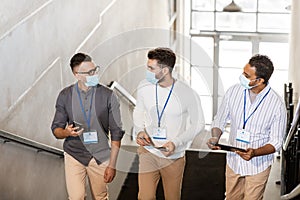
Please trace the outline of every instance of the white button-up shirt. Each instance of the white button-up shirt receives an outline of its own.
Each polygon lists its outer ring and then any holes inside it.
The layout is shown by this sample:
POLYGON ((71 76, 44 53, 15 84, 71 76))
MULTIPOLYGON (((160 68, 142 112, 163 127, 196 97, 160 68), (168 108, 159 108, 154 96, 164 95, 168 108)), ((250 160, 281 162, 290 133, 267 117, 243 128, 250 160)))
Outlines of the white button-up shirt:
MULTIPOLYGON (((255 100, 251 103, 249 95, 249 91, 244 89, 241 85, 237 84, 228 89, 224 97, 221 105, 216 115, 212 124, 212 128, 217 127, 223 131, 227 123, 230 122, 230 127, 229 144, 235 146, 246 149, 249 148, 258 148, 270 143, 277 151, 281 148, 286 129, 286 121, 287 115, 285 105, 282 98, 268 85, 257 95, 255 100), (244 122, 244 111, 245 113, 245 118, 247 121, 244 130, 250 133, 250 143, 241 142, 236 140, 238 130, 242 130, 244 122), (244 104, 245 106, 245 112, 244 109, 244 104)), ((262 156, 254 157, 249 161, 244 160, 237 154, 233 152, 229 152, 227 155, 227 163, 232 170, 237 174, 243 175, 255 175, 265 170, 273 163, 274 155, 272 154, 262 156)))

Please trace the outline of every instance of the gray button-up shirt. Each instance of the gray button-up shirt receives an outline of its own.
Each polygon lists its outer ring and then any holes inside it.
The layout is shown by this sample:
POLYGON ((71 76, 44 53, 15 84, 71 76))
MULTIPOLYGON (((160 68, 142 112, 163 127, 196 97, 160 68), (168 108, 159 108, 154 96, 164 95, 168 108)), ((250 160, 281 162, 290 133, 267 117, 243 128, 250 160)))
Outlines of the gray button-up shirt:
POLYGON ((93 156, 99 164, 109 159, 110 155, 110 148, 108 142, 108 134, 110 133, 111 140, 115 141, 119 141, 122 139, 124 132, 121 127, 122 127, 118 100, 115 94, 108 88, 102 85, 98 85, 85 92, 79 89, 77 93, 77 83, 62 90, 57 98, 55 114, 51 128, 54 133, 55 128, 65 128, 67 124, 75 121, 83 124, 84 131, 88 131, 88 124, 83 112, 85 112, 87 117, 89 116, 89 112, 91 112, 90 129, 97 131, 98 139, 98 143, 84 144, 82 135, 79 137, 68 137, 65 139, 63 147, 65 152, 69 154, 85 166, 87 166, 93 156), (81 98, 83 110, 80 104, 80 97, 81 98))

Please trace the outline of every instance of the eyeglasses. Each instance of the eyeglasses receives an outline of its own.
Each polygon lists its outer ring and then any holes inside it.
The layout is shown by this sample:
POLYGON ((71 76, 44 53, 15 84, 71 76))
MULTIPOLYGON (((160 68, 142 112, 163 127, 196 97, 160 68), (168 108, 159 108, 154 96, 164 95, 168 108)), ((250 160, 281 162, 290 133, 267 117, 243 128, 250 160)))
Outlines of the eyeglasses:
POLYGON ((95 68, 86 72, 74 72, 77 74, 82 74, 91 76, 99 72, 100 67, 98 66, 95 67, 95 68))

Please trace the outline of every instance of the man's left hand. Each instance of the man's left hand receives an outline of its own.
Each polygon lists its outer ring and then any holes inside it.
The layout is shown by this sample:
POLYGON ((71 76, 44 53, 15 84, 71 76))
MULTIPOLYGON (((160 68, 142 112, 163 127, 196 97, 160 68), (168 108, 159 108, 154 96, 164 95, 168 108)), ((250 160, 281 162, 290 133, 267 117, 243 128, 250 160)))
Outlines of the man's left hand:
POLYGON ((255 155, 254 150, 253 148, 249 148, 245 151, 247 152, 236 151, 237 154, 245 160, 248 161, 252 159, 255 155))
POLYGON ((169 141, 170 142, 165 143, 163 146, 164 148, 165 146, 167 151, 162 151, 163 154, 167 157, 173 154, 174 154, 175 148, 175 144, 174 143, 169 141))
POLYGON ((106 167, 104 174, 104 181, 105 183, 109 183, 112 182, 112 181, 114 178, 116 174, 116 169, 108 166, 109 167, 106 167))

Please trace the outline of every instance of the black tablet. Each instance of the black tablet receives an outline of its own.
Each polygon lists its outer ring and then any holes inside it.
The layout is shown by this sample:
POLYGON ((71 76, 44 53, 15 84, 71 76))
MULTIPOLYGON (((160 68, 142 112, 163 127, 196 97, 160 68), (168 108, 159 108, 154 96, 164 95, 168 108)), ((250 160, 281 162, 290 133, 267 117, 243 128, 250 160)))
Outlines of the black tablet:
POLYGON ((221 149, 222 150, 229 151, 233 151, 233 152, 237 151, 246 152, 246 150, 244 149, 232 146, 225 145, 221 144, 215 144, 215 146, 219 146, 221 149))

